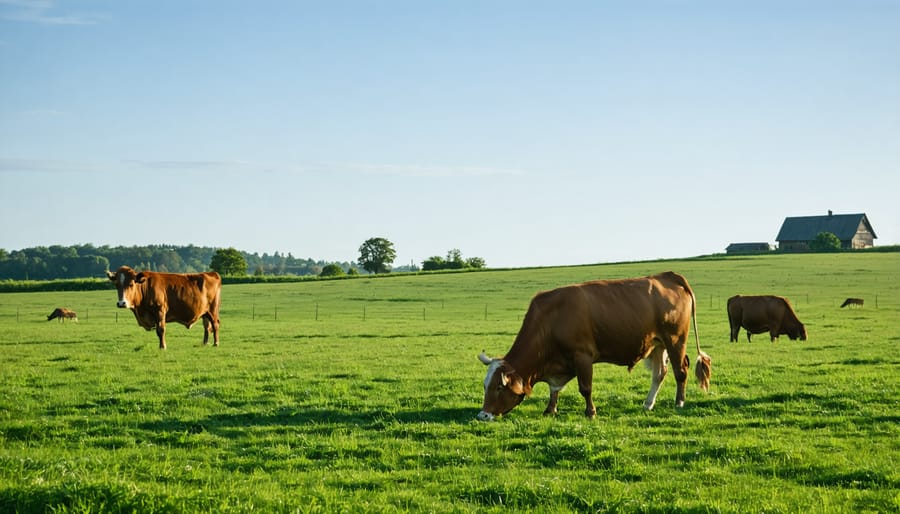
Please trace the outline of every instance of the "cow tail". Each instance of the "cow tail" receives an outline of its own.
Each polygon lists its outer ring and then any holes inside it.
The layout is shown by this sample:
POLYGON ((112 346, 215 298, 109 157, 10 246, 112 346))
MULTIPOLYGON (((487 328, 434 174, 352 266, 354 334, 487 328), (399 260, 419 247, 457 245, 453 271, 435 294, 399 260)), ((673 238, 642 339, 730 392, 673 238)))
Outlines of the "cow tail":
POLYGON ((695 374, 700 388, 708 392, 711 375, 711 360, 710 356, 701 350, 699 336, 696 319, 696 299, 692 291, 689 289, 692 301, 692 319, 698 355, 695 367, 695 374))

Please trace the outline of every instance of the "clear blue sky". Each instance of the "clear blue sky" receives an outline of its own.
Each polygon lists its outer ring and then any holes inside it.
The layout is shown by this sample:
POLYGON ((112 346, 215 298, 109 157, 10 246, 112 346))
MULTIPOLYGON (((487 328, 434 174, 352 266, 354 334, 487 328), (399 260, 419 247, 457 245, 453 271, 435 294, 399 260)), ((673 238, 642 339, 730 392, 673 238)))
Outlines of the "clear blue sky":
POLYGON ((362 241, 381 236, 394 242, 399 266, 458 248, 465 257, 483 257, 490 267, 573 264, 692 256, 723 251, 730 242, 773 241, 785 216, 866 212, 878 236, 876 245, 900 244, 900 2, 894 1, 464 1, 126 1, 0 0, 0 247, 11 250, 40 245, 90 243, 98 245, 192 244, 342 261, 356 260, 362 241))

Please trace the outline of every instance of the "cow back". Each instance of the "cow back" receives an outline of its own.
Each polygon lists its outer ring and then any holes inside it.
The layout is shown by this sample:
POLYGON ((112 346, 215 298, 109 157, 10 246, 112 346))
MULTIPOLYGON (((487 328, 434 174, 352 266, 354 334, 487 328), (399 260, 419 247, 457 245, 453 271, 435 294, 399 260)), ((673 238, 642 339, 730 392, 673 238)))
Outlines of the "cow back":
POLYGON ((518 355, 538 355, 566 360, 577 353, 590 353, 595 362, 607 362, 631 367, 644 357, 652 346, 654 337, 664 334, 688 333, 693 306, 693 294, 684 278, 674 272, 643 278, 587 282, 540 293, 534 297, 519 334, 506 359, 518 367, 518 355))

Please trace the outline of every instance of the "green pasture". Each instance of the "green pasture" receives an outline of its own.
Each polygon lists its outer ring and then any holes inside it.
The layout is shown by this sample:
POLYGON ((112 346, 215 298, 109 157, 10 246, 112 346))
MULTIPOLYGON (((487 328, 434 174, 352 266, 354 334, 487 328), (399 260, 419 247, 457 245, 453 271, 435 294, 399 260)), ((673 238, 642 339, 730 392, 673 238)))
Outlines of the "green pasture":
POLYGON ((900 253, 838 253, 656 262, 290 283, 225 285, 222 296, 221 347, 201 346, 202 329, 169 325, 166 351, 158 351, 155 333, 139 328, 130 312, 115 309, 115 291, 0 293, 0 512, 619 512, 898 512, 900 499, 900 253), (574 384, 562 393, 557 418, 542 417, 549 389, 543 384, 511 414, 492 423, 478 422, 485 368, 476 358, 481 350, 501 356, 511 345, 531 296, 537 291, 591 279, 639 276, 669 270, 685 274, 696 292, 700 341, 714 361, 709 394, 690 384, 685 409, 674 409, 675 380, 666 378, 654 412, 641 409, 650 381, 646 369, 595 365, 594 392, 598 418, 583 419, 583 402, 574 384), (787 295, 809 332, 809 341, 769 340, 765 335, 729 344, 725 300, 734 293, 787 295), (80 323, 46 322, 46 316, 58 305, 78 311, 80 323), (863 308, 837 308, 849 296, 866 299, 863 308))

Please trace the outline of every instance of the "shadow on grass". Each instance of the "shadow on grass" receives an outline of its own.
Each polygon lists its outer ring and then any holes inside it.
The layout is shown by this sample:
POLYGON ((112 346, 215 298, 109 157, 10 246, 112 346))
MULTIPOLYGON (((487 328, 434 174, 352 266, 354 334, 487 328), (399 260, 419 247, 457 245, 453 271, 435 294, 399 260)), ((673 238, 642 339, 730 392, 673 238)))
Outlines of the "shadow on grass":
POLYGON ((391 426, 411 424, 434 423, 442 424, 455 423, 467 423, 475 418, 478 408, 433 408, 420 411, 406 411, 390 412, 385 410, 355 411, 340 409, 282 409, 274 413, 262 414, 254 413, 214 415, 201 419, 171 419, 142 423, 138 425, 139 429, 154 433, 200 434, 207 431, 219 435, 227 437, 236 429, 276 427, 291 429, 302 428, 303 432, 314 434, 329 434, 338 429, 351 428, 370 430, 380 430, 391 426))

